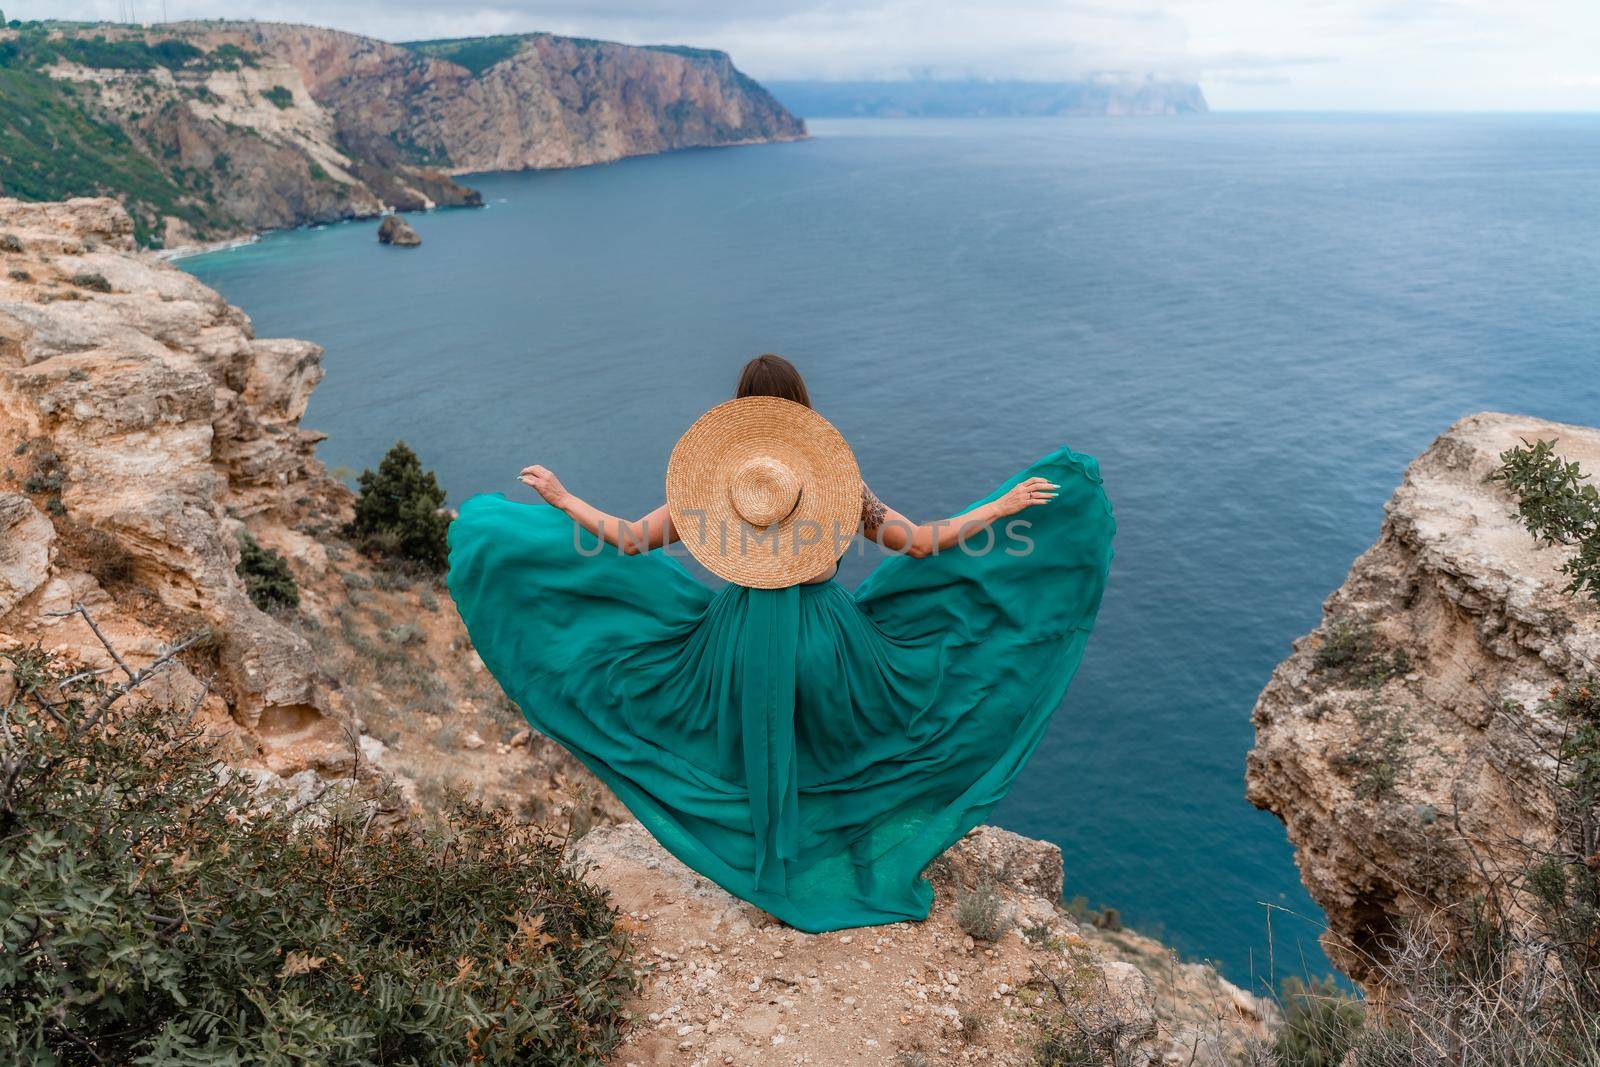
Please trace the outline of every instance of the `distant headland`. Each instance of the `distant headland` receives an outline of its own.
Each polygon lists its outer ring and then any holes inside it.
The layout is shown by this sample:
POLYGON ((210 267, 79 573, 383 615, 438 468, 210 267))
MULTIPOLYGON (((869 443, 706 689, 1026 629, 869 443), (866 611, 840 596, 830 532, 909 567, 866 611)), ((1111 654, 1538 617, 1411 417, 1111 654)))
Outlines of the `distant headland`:
POLYGON ((246 21, 196 21, 149 26, 49 21, 0 25, 0 183, 4 195, 39 201, 91 195, 115 195, 130 212, 140 244, 170 248, 240 237, 257 231, 439 206, 478 204, 478 193, 453 179, 462 173, 578 166, 676 149, 801 139, 806 127, 721 52, 676 46, 639 47, 539 33, 397 44, 317 27, 246 21))
POLYGON ((1028 117, 1073 116, 1146 116, 1204 114, 1210 109, 1198 84, 1153 78, 1092 78, 1061 82, 999 81, 770 81, 767 86, 786 108, 805 118, 844 117, 1028 117))

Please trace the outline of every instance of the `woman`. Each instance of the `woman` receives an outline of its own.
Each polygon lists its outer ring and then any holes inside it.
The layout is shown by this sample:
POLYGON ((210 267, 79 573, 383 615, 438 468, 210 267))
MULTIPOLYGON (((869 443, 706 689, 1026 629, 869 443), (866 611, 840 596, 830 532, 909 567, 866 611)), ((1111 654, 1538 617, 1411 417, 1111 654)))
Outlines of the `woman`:
POLYGON ((521 475, 551 506, 523 506, 496 495, 469 499, 451 529, 450 588, 479 654, 534 726, 571 751, 605 782, 665 847, 706 877, 800 929, 814 931, 927 917, 933 894, 920 871, 993 809, 1037 745, 1077 666, 1104 589, 1114 524, 1094 459, 1061 448, 952 520, 918 525, 887 507, 866 487, 841 436, 811 408, 803 379, 787 361, 768 354, 745 366, 735 400, 712 409, 683 436, 669 461, 666 504, 633 523, 602 512, 570 493, 547 467, 529 466, 521 475), (832 580, 843 546, 858 531, 894 552, 852 595, 832 580), (712 592, 660 547, 678 540, 728 586, 712 592))

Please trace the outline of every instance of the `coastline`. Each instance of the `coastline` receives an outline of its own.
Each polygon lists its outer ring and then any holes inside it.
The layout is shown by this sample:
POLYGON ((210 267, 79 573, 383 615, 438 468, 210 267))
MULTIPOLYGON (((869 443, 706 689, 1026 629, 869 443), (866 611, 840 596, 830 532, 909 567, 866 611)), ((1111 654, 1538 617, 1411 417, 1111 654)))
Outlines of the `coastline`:
POLYGON ((176 247, 151 250, 158 258, 167 261, 175 261, 196 256, 248 246, 261 240, 263 233, 251 233, 245 236, 229 238, 208 242, 181 245, 176 247))
MULTIPOLYGON (((160 260, 175 261, 245 247, 258 242, 269 233, 290 232, 371 219, 380 219, 389 215, 427 215, 441 211, 459 209, 480 210, 490 206, 486 203, 433 205, 413 210, 402 210, 390 207, 376 214, 364 212, 344 215, 337 218, 272 229, 206 242, 191 243, 169 248, 151 250, 160 260)), ((612 165, 630 160, 697 151, 805 142, 814 139, 808 130, 800 135, 753 139, 700 146, 686 146, 656 151, 627 153, 612 159, 560 166, 534 166, 503 170, 456 169, 448 172, 453 177, 486 174, 517 174, 535 172, 578 170, 612 165)))

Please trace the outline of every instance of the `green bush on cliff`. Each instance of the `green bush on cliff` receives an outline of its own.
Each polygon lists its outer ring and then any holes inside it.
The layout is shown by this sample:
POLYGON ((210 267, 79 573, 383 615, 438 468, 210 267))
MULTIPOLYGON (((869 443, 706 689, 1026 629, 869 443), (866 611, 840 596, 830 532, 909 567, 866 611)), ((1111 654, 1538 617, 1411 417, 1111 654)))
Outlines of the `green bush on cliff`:
POLYGON ((466 1062, 600 1064, 619 1039, 621 1003, 634 984, 614 915, 603 895, 563 867, 564 840, 477 805, 455 803, 436 824, 381 829, 358 802, 296 814, 261 807, 248 778, 220 770, 218 751, 181 711, 141 700, 133 679, 71 670, 37 648, 10 648, 0 658, 0 932, 0 1062, 39 1064, 421 1064, 466 1062))
POLYGON ((368 552, 394 562, 431 572, 442 572, 447 564, 449 519, 442 511, 445 495, 433 472, 424 470, 417 455, 401 440, 389 450, 376 471, 364 470, 358 480, 359 494, 353 519, 346 532, 368 552))
POLYGON ((1500 455, 1501 465, 1489 478, 1504 484, 1518 502, 1517 516, 1536 539, 1546 543, 1575 545, 1578 553, 1561 567, 1571 580, 1564 591, 1574 595, 1586 592, 1600 602, 1600 492, 1576 462, 1569 462, 1554 452, 1556 440, 1540 440, 1531 444, 1527 440, 1500 455))
POLYGON ((1343 990, 1331 976, 1307 983, 1295 978, 1286 979, 1281 986, 1280 999, 1283 1021, 1275 1040, 1273 1051, 1278 1067, 1339 1067, 1363 1028, 1365 1012, 1362 1003, 1343 990))
POLYGON ((248 531, 241 531, 239 536, 240 558, 235 571, 244 581, 247 593, 254 604, 263 611, 297 607, 300 599, 297 585, 285 559, 274 551, 259 544, 248 531))

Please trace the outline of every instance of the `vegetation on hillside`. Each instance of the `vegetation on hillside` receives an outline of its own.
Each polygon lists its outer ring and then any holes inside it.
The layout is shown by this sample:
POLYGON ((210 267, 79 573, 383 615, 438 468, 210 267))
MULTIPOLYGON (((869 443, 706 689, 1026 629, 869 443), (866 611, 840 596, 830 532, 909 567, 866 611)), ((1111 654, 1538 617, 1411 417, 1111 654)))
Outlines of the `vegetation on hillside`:
POLYGON ((123 201, 134 221, 137 241, 159 245, 167 216, 179 218, 199 232, 230 229, 230 221, 208 202, 209 174, 187 174, 164 163, 98 106, 94 86, 50 77, 43 68, 59 63, 126 72, 235 69, 256 64, 256 55, 229 43, 207 51, 185 40, 133 31, 113 33, 62 33, 60 24, 32 22, 19 25, 17 35, 0 43, 0 193, 28 200, 56 200, 79 196, 112 195, 123 201))
POLYGON ((1561 567, 1571 580, 1565 591, 1574 595, 1587 592, 1590 597, 1600 602, 1600 492, 1576 462, 1569 462, 1554 452, 1556 440, 1541 440, 1531 444, 1525 440, 1521 444, 1501 454, 1501 465, 1490 478, 1504 484, 1518 502, 1517 516, 1536 539, 1547 544, 1576 545, 1576 555, 1561 567))
POLYGON ((435 573, 445 570, 448 559, 447 533, 450 519, 443 511, 445 495, 433 472, 424 470, 417 455, 401 440, 386 454, 377 471, 364 470, 358 479, 359 495, 346 535, 357 541, 364 551, 402 566, 435 573))
POLYGON ((402 47, 422 55, 450 62, 465 68, 476 77, 520 51, 526 38, 520 35, 503 35, 457 39, 438 39, 402 43, 402 47))
POLYGON ((258 796, 250 778, 223 769, 216 750, 183 710, 144 699, 138 687, 168 665, 177 648, 143 669, 121 668, 113 675, 67 666, 37 647, 0 650, 0 968, 0 1059, 18 1063, 270 1064, 497 1063, 600 1064, 619 1039, 622 1002, 635 981, 606 897, 563 867, 564 839, 476 805, 455 802, 437 823, 390 825, 345 789, 339 802, 293 813, 258 796))
POLYGON ((6 164, 0 172, 0 194, 41 202, 80 196, 113 195, 124 201, 134 222, 136 239, 149 244, 162 233, 164 216, 175 216, 200 229, 221 223, 214 208, 205 205, 162 168, 116 124, 96 118, 92 105, 84 99, 85 89, 34 70, 0 65, 0 159, 6 164))
POLYGON ((152 37, 143 31, 131 30, 109 36, 103 33, 88 35, 59 33, 59 27, 50 23, 33 22, 18 25, 17 37, 0 42, 0 67, 34 70, 60 61, 92 68, 130 71, 194 69, 229 70, 258 64, 256 55, 229 43, 208 51, 177 37, 152 37))

